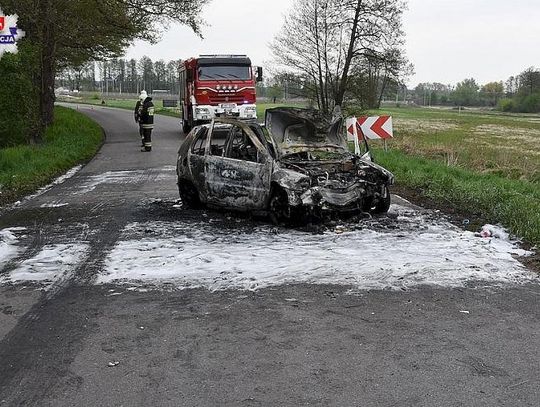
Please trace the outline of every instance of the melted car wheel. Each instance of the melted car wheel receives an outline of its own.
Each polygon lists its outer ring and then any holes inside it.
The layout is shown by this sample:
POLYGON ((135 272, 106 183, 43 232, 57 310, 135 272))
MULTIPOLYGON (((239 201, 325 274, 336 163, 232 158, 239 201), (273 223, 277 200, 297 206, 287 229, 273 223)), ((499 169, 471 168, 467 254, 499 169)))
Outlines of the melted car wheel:
POLYGON ((388 186, 384 186, 384 196, 380 198, 375 206, 372 210, 372 213, 377 214, 382 214, 387 213, 390 207, 391 203, 391 197, 390 192, 388 186))
POLYGON ((269 215, 272 222, 276 225, 284 223, 289 223, 291 220, 291 214, 287 193, 283 189, 279 188, 274 188, 271 195, 269 206, 269 215))
POLYGON ((202 207, 201 203, 197 189, 190 182, 182 181, 178 183, 179 189, 179 193, 183 204, 187 207, 192 209, 196 209, 202 207))

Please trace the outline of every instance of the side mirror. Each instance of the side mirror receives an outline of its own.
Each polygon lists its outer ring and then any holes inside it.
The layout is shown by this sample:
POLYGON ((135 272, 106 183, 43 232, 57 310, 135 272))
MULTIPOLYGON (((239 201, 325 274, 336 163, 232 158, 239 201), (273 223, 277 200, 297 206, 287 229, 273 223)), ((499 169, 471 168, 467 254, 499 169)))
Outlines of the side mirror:
POLYGON ((262 82, 263 80, 263 68, 261 67, 257 67, 257 72, 256 81, 258 82, 262 82))

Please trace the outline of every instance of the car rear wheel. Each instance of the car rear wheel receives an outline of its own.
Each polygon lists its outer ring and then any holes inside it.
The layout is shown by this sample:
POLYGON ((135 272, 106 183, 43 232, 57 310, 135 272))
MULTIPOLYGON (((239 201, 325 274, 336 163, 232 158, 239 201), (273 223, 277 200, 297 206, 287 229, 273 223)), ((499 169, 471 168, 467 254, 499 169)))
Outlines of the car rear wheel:
POLYGON ((192 209, 196 209, 202 206, 197 189, 191 182, 187 181, 180 181, 178 185, 179 187, 179 194, 183 204, 187 207, 192 209))

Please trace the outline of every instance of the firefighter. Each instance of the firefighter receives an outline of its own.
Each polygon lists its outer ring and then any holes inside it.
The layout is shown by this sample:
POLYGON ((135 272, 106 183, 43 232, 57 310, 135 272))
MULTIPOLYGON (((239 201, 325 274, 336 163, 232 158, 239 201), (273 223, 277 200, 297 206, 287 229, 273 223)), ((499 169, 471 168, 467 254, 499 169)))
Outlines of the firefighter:
POLYGON ((151 152, 152 148, 151 134, 154 127, 154 105, 151 97, 146 97, 142 104, 139 122, 141 125, 143 133, 143 147, 141 151, 146 152, 151 152))
POLYGON ((135 107, 134 114, 135 121, 139 124, 139 132, 141 140, 141 146, 144 147, 144 136, 143 129, 141 121, 140 122, 142 108, 144 100, 148 97, 147 93, 144 89, 140 95, 135 107))

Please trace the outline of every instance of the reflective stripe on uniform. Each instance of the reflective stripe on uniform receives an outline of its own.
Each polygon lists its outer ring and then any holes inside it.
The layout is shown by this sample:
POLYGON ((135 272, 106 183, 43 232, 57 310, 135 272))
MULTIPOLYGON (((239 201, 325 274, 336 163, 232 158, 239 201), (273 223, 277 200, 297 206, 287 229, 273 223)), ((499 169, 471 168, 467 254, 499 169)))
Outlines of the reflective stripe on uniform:
POLYGON ((145 129, 153 129, 154 127, 154 125, 152 124, 142 124, 142 128, 145 129))

